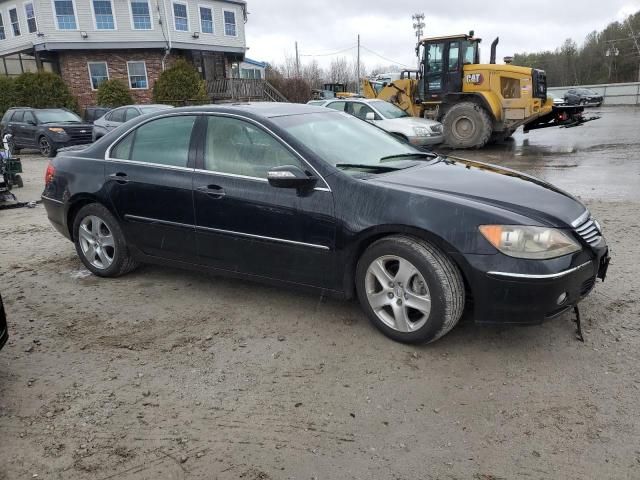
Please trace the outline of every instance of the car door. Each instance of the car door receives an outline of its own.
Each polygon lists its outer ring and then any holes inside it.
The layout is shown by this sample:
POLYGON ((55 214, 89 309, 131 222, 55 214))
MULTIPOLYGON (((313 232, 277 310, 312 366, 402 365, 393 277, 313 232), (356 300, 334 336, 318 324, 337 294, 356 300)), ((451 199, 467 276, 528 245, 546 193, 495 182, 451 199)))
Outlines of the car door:
POLYGON ((192 133, 197 117, 193 115, 179 115, 174 114, 153 119, 138 126, 120 139, 108 150, 105 171, 106 184, 109 197, 120 221, 126 240, 148 255, 175 260, 190 262, 196 260, 195 229, 192 193, 193 169, 192 133))
POLYGON ((5 129, 5 134, 11 134, 13 138, 13 143, 18 146, 22 146, 21 137, 21 128, 23 119, 24 111, 22 110, 16 110, 11 117, 5 129))
POLYGON ((200 137, 204 140, 198 151, 196 171, 194 175, 194 195, 197 247, 201 262, 213 267, 324 288, 336 287, 334 245, 336 228, 334 214, 333 195, 324 180, 318 177, 316 188, 302 193, 294 189, 272 187, 267 180, 267 171, 276 166, 295 165, 307 172, 316 175, 311 166, 271 133, 253 121, 221 115, 204 116, 200 137))
POLYGON ((32 146, 36 145, 36 133, 38 128, 37 121, 33 112, 29 111, 24 112, 23 122, 20 128, 20 144, 27 146, 32 146))

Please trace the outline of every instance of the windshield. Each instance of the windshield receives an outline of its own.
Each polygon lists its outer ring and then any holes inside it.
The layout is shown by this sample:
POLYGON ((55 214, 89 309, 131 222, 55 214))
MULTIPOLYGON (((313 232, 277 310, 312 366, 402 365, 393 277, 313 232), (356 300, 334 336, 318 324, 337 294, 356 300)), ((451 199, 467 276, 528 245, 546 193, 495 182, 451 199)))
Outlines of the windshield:
POLYGON ((408 117, 409 115, 404 111, 398 107, 388 102, 382 101, 377 101, 375 102, 371 102, 371 105, 375 107, 382 116, 387 119, 392 119, 408 117))
POLYGON ((64 110, 60 109, 45 109, 34 112, 40 123, 80 123, 83 121, 77 115, 69 111, 64 110))
POLYGON ((142 114, 152 113, 154 112, 168 109, 173 108, 172 106, 162 105, 155 105, 153 106, 143 106, 139 107, 140 110, 142 114))
POLYGON ((306 147, 313 151, 331 165, 360 165, 390 168, 399 162, 403 163, 418 156, 426 156, 425 152, 399 140, 375 126, 344 113, 335 113, 331 112, 279 117, 273 119, 274 122, 293 136, 306 147))

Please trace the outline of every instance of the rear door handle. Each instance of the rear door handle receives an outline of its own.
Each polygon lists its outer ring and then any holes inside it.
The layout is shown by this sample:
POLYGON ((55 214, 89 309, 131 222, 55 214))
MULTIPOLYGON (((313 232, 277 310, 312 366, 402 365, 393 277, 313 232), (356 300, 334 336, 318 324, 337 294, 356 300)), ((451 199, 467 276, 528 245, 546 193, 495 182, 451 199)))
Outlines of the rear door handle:
POLYGON ((129 182, 130 181, 128 178, 127 174, 123 172, 116 172, 118 173, 113 173, 109 175, 109 179, 110 178, 114 180, 118 183, 121 184, 125 184, 129 182))
POLYGON ((213 198, 223 198, 226 194, 223 188, 217 185, 205 185, 203 186, 197 187, 197 191, 202 192, 213 198))

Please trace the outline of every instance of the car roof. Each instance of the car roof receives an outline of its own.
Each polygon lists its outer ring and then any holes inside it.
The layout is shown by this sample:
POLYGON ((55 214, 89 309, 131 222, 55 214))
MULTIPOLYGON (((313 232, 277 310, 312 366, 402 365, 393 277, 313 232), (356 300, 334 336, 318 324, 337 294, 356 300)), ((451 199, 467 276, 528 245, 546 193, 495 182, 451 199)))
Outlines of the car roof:
POLYGON ((285 116, 309 114, 310 113, 325 113, 333 111, 324 107, 305 104, 270 102, 250 102, 248 103, 236 103, 207 105, 176 108, 173 112, 219 112, 252 114, 252 115, 265 118, 271 118, 285 116))

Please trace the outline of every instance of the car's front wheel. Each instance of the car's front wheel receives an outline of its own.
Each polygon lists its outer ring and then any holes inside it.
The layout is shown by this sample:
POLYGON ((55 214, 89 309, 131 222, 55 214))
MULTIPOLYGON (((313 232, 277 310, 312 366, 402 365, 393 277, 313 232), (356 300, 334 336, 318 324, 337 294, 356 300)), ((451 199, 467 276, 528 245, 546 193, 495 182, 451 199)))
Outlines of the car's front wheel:
POLYGON ((389 337, 397 341, 409 343, 419 343, 435 341, 450 331, 457 323, 463 312, 465 301, 465 293, 462 277, 456 265, 441 251, 426 241, 408 236, 398 235, 384 238, 374 243, 367 249, 358 262, 356 274, 356 288, 360 303, 374 325, 389 337))
POLYGON ((105 277, 115 277, 120 276, 134 269, 137 265, 130 253, 121 229, 117 221, 107 208, 97 203, 92 203, 81 208, 75 217, 73 227, 75 248, 82 262, 94 275, 105 277))
POLYGON ((48 157, 54 157, 56 154, 56 150, 51 141, 45 136, 41 136, 38 142, 38 145, 41 155, 48 157))

